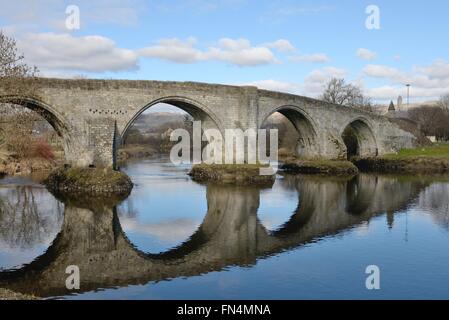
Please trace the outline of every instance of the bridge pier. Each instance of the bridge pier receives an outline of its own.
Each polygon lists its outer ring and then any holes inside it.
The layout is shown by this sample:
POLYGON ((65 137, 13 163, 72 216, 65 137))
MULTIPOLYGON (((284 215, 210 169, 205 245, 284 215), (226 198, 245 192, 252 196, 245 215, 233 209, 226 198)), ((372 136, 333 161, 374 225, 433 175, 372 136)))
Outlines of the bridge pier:
POLYGON ((112 119, 106 118, 104 119, 89 119, 82 124, 81 127, 74 127, 68 135, 63 137, 63 141, 65 156, 65 163, 70 166, 84 168, 88 167, 107 168, 114 168, 116 164, 116 149, 120 142, 116 132, 116 122, 112 119))

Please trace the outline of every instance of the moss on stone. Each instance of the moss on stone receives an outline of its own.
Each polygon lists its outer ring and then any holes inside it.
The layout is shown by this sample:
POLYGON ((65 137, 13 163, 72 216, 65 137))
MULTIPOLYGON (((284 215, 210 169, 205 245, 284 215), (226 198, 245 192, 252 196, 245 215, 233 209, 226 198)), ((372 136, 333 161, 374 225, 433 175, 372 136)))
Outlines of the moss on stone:
POLYGON ((198 182, 211 182, 232 185, 240 185, 244 186, 248 185, 267 186, 272 186, 275 180, 275 175, 260 175, 260 168, 269 167, 258 164, 238 164, 228 165, 224 164, 222 165, 216 164, 210 165, 204 164, 194 165, 189 174, 192 178, 194 180, 198 182))
POLYGON ((133 187, 133 183, 127 175, 121 172, 106 168, 60 168, 60 169, 53 171, 44 182, 48 189, 55 192, 63 194, 66 193, 76 193, 98 195, 129 195, 133 187))
POLYGON ((288 173, 293 174, 307 174, 330 175, 354 175, 358 173, 357 167, 352 163, 348 161, 334 160, 303 160, 295 158, 286 159, 281 167, 281 169, 288 173))

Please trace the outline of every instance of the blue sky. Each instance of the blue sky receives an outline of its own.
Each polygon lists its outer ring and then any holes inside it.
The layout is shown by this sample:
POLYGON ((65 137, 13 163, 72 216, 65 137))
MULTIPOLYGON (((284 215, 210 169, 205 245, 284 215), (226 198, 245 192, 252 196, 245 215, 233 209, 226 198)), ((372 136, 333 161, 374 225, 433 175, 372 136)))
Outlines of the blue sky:
POLYGON ((432 100, 449 91, 449 42, 445 40, 449 29, 449 2, 445 0, 431 0, 423 2, 373 0, 369 1, 351 0, 328 1, 201 0, 146 1, 140 0, 98 0, 64 1, 0 0, 0 27, 5 33, 18 39, 18 44, 29 62, 37 65, 45 76, 70 77, 81 75, 93 78, 138 79, 192 81, 233 84, 252 84, 264 88, 301 94, 314 97, 319 96, 325 82, 332 76, 342 77, 363 87, 367 94, 380 101, 395 99, 400 94, 405 95, 405 83, 412 83, 412 100, 432 100), (80 10, 80 30, 67 30, 65 22, 67 18, 66 9, 68 5, 77 5, 80 10), (380 29, 368 30, 365 25, 368 15, 365 10, 371 4, 380 9, 380 29))

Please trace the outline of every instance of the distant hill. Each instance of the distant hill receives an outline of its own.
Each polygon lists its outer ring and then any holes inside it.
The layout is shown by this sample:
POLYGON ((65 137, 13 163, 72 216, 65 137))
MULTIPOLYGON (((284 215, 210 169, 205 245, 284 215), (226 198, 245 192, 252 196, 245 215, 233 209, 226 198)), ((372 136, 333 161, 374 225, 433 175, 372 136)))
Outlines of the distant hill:
POLYGON ((180 113, 162 112, 156 112, 150 113, 142 114, 136 121, 133 126, 140 131, 145 132, 157 131, 158 128, 170 126, 176 126, 184 122, 185 115, 180 113))

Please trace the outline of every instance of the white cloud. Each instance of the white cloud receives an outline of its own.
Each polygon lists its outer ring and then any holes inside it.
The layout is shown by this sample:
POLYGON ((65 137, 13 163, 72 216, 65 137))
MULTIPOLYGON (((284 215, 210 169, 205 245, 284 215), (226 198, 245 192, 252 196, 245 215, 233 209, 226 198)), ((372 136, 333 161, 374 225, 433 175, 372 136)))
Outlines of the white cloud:
POLYGON ((317 97, 321 95, 327 82, 333 77, 340 78, 344 78, 348 74, 346 70, 333 67, 325 67, 327 68, 318 69, 313 71, 306 76, 303 83, 299 83, 275 80, 272 79, 255 81, 244 84, 247 85, 254 85, 261 89, 297 94, 313 97, 317 97))
POLYGON ((419 68, 417 69, 421 72, 425 74, 431 78, 440 79, 445 79, 449 78, 449 62, 446 61, 442 59, 439 59, 434 61, 431 65, 419 68))
MULTIPOLYGON (((407 91, 405 86, 399 86, 388 85, 369 89, 367 91, 368 95, 377 99, 387 100, 394 99, 400 95, 405 96, 407 91)), ((428 88, 418 87, 412 86, 410 90, 411 98, 424 98, 433 99, 438 97, 449 92, 449 88, 428 88)))
POLYGON ((118 48, 114 42, 108 38, 100 36, 95 36, 75 37, 69 34, 42 33, 38 34, 28 34, 18 40, 18 48, 24 53, 26 58, 29 63, 36 65, 44 72, 57 70, 89 72, 123 71, 130 70, 138 69, 138 57, 133 51, 125 49, 118 48))
POLYGON ((268 43, 265 46, 269 48, 275 49, 282 52, 292 52, 296 51, 296 49, 289 41, 284 39, 281 39, 274 42, 268 43))
POLYGON ((405 92, 400 92, 399 88, 398 87, 390 86, 383 86, 375 88, 369 89, 368 88, 367 93, 368 95, 377 99, 393 99, 404 93, 405 92))
POLYGON ((197 42, 195 38, 190 38, 185 41, 180 40, 176 38, 171 39, 166 39, 159 41, 156 45, 139 50, 138 53, 141 56, 147 57, 158 58, 178 63, 191 63, 199 61, 202 59, 202 52, 195 48, 197 42))
POLYGON ((316 96, 321 95, 324 89, 327 82, 332 78, 344 78, 347 76, 348 72, 344 69, 333 67, 325 67, 327 68, 318 69, 311 72, 305 77, 304 82, 302 86, 302 94, 309 96, 316 96))
POLYGON ((322 53, 316 53, 318 54, 302 55, 298 55, 290 57, 290 61, 295 62, 303 62, 322 63, 326 63, 330 61, 330 59, 326 54, 322 53))
POLYGON ((395 80, 401 79, 405 77, 403 73, 397 69, 383 65, 368 65, 363 68, 363 73, 368 76, 370 77, 379 78, 388 78, 397 79, 395 80))
POLYGON ((290 93, 298 93, 300 90, 300 86, 297 84, 291 82, 287 82, 270 79, 266 80, 261 80, 243 84, 246 85, 255 86, 261 89, 290 93))
POLYGON ((305 79, 311 82, 325 82, 330 79, 334 77, 335 78, 343 78, 347 75, 347 71, 343 69, 334 67, 325 67, 327 68, 318 69, 313 71, 307 75, 305 79))
POLYGON ((278 61, 273 53, 269 48, 261 46, 252 47, 249 41, 245 39, 235 39, 224 38, 219 41, 219 46, 209 48, 209 51, 205 53, 206 60, 215 60, 227 62, 241 66, 253 66, 277 63, 278 61))
POLYGON ((425 66, 415 66, 411 72, 404 72, 398 69, 383 65, 367 65, 363 70, 364 76, 375 78, 384 79, 390 83, 380 87, 370 89, 369 94, 375 98, 382 99, 391 99, 398 95, 403 95, 405 91, 405 84, 411 84, 411 98, 435 98, 449 92, 449 63, 441 59, 437 59, 432 64, 425 66))
POLYGON ((205 61, 217 61, 226 62, 234 65, 243 66, 257 66, 277 63, 279 62, 272 51, 267 46, 252 46, 249 40, 245 39, 237 39, 221 38, 215 46, 211 46, 204 50, 196 48, 196 39, 190 38, 184 41, 176 38, 161 40, 156 44, 138 51, 140 56, 160 59, 178 63, 191 63, 205 61))
POLYGON ((358 57, 361 59, 369 61, 375 60, 377 57, 377 53, 365 48, 359 48, 356 53, 357 57, 358 57))
MULTIPOLYGON (((38 1, 32 0, 10 1, 2 0, 1 3, 2 12, 9 12, 3 17, 7 23, 25 26, 32 30, 37 28, 48 27, 55 31, 62 31, 65 25, 65 20, 67 16, 65 12, 68 3, 64 1, 48 0, 42 0, 38 1)), ((91 23, 108 24, 116 24, 124 26, 136 25, 139 19, 139 15, 146 11, 148 7, 148 3, 143 0, 98 0, 94 1, 88 0, 78 0, 75 4, 80 7, 81 21, 81 27, 91 23)))
POLYGON ((179 242, 187 240, 192 235, 193 235, 200 225, 199 221, 188 219, 179 219, 169 220, 157 223, 139 223, 134 219, 127 218, 123 216, 119 218, 124 232, 130 232, 137 233, 144 236, 151 236, 156 238, 160 241, 167 242, 179 242))

